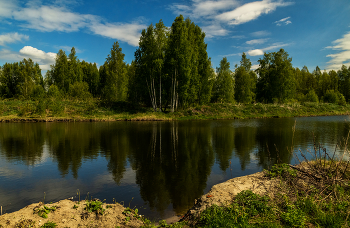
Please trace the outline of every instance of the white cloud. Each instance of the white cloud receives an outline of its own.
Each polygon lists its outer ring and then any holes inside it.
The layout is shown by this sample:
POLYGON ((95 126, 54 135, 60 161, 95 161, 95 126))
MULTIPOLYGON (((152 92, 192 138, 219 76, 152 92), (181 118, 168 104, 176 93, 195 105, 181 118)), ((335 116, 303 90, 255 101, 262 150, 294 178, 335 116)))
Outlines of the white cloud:
POLYGON ((25 58, 30 58, 35 62, 39 63, 41 69, 44 70, 49 70, 51 65, 55 63, 55 59, 57 54, 50 52, 47 53, 43 51, 33 47, 29 46, 25 46, 18 52, 25 58))
POLYGON ((192 0, 192 5, 174 4, 170 7, 174 12, 176 14, 182 14, 186 16, 188 16, 192 18, 197 18, 211 16, 215 16, 218 12, 226 9, 230 9, 239 5, 238 1, 236 0, 203 0, 205 1, 199 0, 192 0))
POLYGON ((126 42, 131 45, 134 46, 138 46, 140 34, 140 30, 141 30, 146 27, 145 26, 137 23, 133 24, 127 24, 129 23, 121 24, 112 24, 108 23, 104 24, 98 23, 94 24, 90 26, 91 31, 95 33, 96 34, 111 38, 117 39, 126 42))
POLYGON ((246 44, 252 45, 257 44, 261 44, 265 43, 268 39, 268 38, 264 39, 255 39, 247 41, 246 40, 246 44))
POLYGON ((247 51, 248 55, 252 56, 256 56, 263 55, 264 53, 264 52, 275 49, 290 45, 291 44, 275 43, 274 44, 268 47, 262 49, 258 49, 250 50, 248 52, 247 51))
POLYGON ((14 33, 9 33, 1 35, 0 36, 0 46, 5 46, 6 43, 10 43, 21 42, 23 40, 28 40, 29 38, 29 36, 21 34, 19 34, 16 32, 14 33))
POLYGON ((249 50, 247 53, 248 55, 253 56, 263 55, 264 53, 265 52, 261 49, 255 49, 253 50, 249 50))
POLYGON ((267 31, 259 31, 251 33, 252 36, 258 37, 269 36, 271 33, 267 31))
POLYGON ((259 64, 255 64, 251 66, 251 70, 255 70, 259 68, 259 64))
POLYGON ((24 46, 19 52, 15 52, 7 49, 4 49, 0 50, 0 60, 10 61, 17 62, 21 61, 25 58, 27 59, 31 58, 33 61, 38 63, 42 71, 43 70, 49 70, 51 65, 55 63, 56 54, 51 52, 46 53, 46 52, 30 46, 24 46))
MULTIPOLYGON (((224 25, 237 25, 245 23, 256 19, 263 14, 267 14, 277 9, 275 8, 291 5, 291 2, 284 2, 284 0, 266 0, 256 1, 244 4, 240 3, 243 1, 235 0, 192 0, 187 4, 174 4, 170 7, 176 15, 181 14, 197 19, 211 28, 210 31, 214 31, 213 25, 224 25)), ((219 32, 215 34, 214 32, 209 33, 210 37, 215 36, 226 36, 229 32, 227 29, 220 27, 219 32)))
POLYGON ((225 12, 221 14, 216 16, 217 19, 232 25, 237 25, 245 23, 256 19, 263 14, 267 14, 275 10, 276 10, 277 7, 281 7, 291 5, 291 3, 287 2, 279 1, 264 0, 260 1, 257 1, 245 4, 231 11, 225 12))
POLYGON ((326 47, 340 52, 334 54, 330 54, 326 56, 331 58, 331 59, 327 64, 327 69, 332 69, 336 70, 340 69, 342 65, 347 63, 350 59, 350 32, 346 33, 341 39, 338 39, 332 42, 335 45, 326 47))
POLYGON ((290 18, 291 17, 287 17, 282 19, 278 21, 273 22, 278 26, 280 26, 284 24, 285 25, 287 25, 293 23, 289 20, 290 18))
POLYGON ((23 22, 20 26, 26 29, 33 29, 45 32, 59 31, 62 32, 72 32, 79 31, 83 29, 87 29, 91 31, 95 34, 119 40, 127 43, 133 46, 137 46, 141 30, 147 27, 139 22, 121 24, 104 22, 103 19, 95 15, 87 14, 80 14, 72 11, 63 4, 49 5, 41 5, 41 1, 36 2, 32 1, 24 7, 19 6, 16 2, 12 3, 7 3, 6 0, 0 0, 0 19, 5 18, 12 19, 23 22))
POLYGON ((206 35, 206 37, 211 38, 215 36, 226 36, 229 32, 229 31, 223 28, 219 25, 212 24, 214 25, 204 26, 203 25, 202 29, 205 33, 206 35))

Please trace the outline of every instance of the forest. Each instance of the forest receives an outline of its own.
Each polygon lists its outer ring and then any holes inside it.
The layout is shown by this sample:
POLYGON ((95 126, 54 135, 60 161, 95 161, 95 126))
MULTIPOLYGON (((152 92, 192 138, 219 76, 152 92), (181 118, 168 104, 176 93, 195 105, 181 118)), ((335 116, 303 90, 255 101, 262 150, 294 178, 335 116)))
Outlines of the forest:
POLYGON ((174 21, 171 27, 167 28, 161 20, 154 25, 152 24, 142 31, 138 47, 134 55, 134 60, 129 64, 124 61, 124 55, 118 41, 114 43, 103 65, 98 68, 97 64, 78 60, 74 46, 68 55, 62 50, 58 51, 55 62, 43 77, 38 63, 34 63, 31 59, 24 59, 20 62, 6 63, 0 68, 0 99, 40 100, 48 98, 57 99, 96 99, 101 100, 105 104, 113 104, 113 102, 124 102, 151 107, 156 112, 171 112, 197 105, 203 105, 211 103, 229 103, 233 104, 311 102, 333 103, 343 105, 350 101, 350 67, 343 66, 337 71, 323 71, 318 67, 310 72, 306 65, 301 69, 292 66, 292 59, 283 48, 276 52, 265 53, 258 61, 259 67, 255 70, 251 70, 252 64, 244 52, 239 64, 235 64, 233 72, 226 56, 221 60, 219 66, 214 69, 207 51, 207 45, 205 41, 205 34, 198 25, 180 15, 174 21))

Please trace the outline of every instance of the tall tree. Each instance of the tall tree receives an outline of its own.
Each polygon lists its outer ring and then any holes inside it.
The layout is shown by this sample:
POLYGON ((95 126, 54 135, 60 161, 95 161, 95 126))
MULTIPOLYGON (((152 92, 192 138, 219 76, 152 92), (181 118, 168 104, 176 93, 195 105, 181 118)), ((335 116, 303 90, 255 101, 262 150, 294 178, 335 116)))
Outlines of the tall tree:
POLYGON ((54 65, 51 65, 51 69, 52 70, 48 71, 47 77, 48 87, 53 84, 57 86, 62 92, 67 93, 69 89, 70 80, 68 78, 69 72, 68 61, 66 53, 61 49, 60 49, 57 54, 56 56, 55 63, 54 65))
POLYGON ((71 51, 68 57, 68 68, 69 74, 67 79, 69 82, 69 84, 73 84, 76 82, 82 82, 83 80, 83 73, 80 62, 76 55, 76 51, 74 47, 72 47, 71 51))
POLYGON ((336 73, 338 73, 339 81, 339 90, 344 96, 347 102, 349 102, 350 100, 350 69, 349 69, 344 65, 342 65, 341 69, 336 73))
POLYGON ((217 76, 214 83, 213 88, 213 101, 223 103, 221 102, 226 102, 230 103, 234 101, 234 82, 232 72, 230 69, 230 63, 228 62, 226 57, 224 57, 220 62, 220 67, 217 68, 217 76))
POLYGON ((237 102, 244 103, 250 103, 255 100, 256 75, 253 71, 250 70, 251 66, 251 61, 247 58, 245 53, 243 52, 239 67, 236 67, 234 76, 235 78, 235 99, 237 102))
POLYGON ((128 81, 126 75, 126 65, 124 59, 125 54, 122 53, 122 48, 119 47, 119 43, 115 42, 102 68, 100 68, 100 78, 101 82, 102 94, 103 98, 109 101, 122 101, 126 100, 127 96, 127 87, 128 81))
POLYGON ((265 53, 263 59, 258 59, 259 67, 256 71, 259 76, 257 83, 257 99, 264 102, 271 102, 276 101, 283 102, 294 97, 295 93, 295 79, 293 74, 292 61, 287 52, 282 49, 281 48, 279 52, 265 53))

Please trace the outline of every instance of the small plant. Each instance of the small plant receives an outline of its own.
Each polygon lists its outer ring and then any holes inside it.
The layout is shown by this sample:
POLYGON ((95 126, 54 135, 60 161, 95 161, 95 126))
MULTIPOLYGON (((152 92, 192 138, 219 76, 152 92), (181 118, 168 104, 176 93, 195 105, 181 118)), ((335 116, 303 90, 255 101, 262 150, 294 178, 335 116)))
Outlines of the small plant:
POLYGON ((84 209, 91 213, 92 212, 96 212, 96 214, 98 214, 103 215, 103 214, 105 210, 105 209, 102 208, 103 202, 96 200, 94 201, 90 200, 92 201, 87 201, 86 206, 84 209))
POLYGON ((292 177, 292 178, 297 176, 297 171, 290 168, 289 164, 282 163, 284 164, 276 164, 269 170, 265 170, 268 177, 280 177, 284 178, 288 177, 292 177))
POLYGON ((42 207, 44 208, 38 209, 34 212, 38 213, 39 216, 44 218, 48 218, 48 214, 52 211, 55 211, 57 208, 57 206, 48 207, 45 205, 42 207))
POLYGON ((77 209, 79 206, 75 204, 73 207, 73 209, 77 209))
POLYGON ((49 222, 46 222, 43 226, 42 224, 41 228, 53 228, 57 227, 57 224, 53 222, 47 221, 49 222))

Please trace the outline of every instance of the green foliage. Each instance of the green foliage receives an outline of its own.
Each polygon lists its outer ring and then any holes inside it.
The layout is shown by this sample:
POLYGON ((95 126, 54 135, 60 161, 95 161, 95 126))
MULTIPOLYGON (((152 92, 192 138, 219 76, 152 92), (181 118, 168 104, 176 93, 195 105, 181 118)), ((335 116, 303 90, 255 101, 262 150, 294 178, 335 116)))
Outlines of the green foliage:
POLYGON ((280 51, 276 52, 269 53, 265 53, 263 59, 258 59, 259 67, 256 71, 259 76, 257 84, 257 100, 264 102, 271 102, 276 101, 283 102, 289 99, 294 98, 296 90, 295 86, 296 84, 291 61, 292 61, 288 54, 284 49, 280 49, 280 51))
POLYGON ((235 80, 235 94, 234 96, 236 101, 240 103, 250 103, 254 101, 255 101, 255 93, 257 76, 256 76, 255 72, 254 72, 250 70, 251 64, 250 59, 246 58, 246 54, 243 52, 241 61, 241 65, 238 67, 236 67, 234 76, 235 80))
POLYGON ((89 91, 89 85, 85 82, 80 82, 76 81, 73 85, 70 86, 69 91, 69 95, 73 98, 84 99, 88 99, 92 97, 91 93, 89 91))
POLYGON ((281 214, 281 218, 284 223, 289 226, 294 227, 305 227, 306 217, 302 210, 301 210, 297 207, 294 205, 287 204, 285 207, 286 207, 286 211, 281 214))
POLYGON ((124 62, 124 58, 125 54, 122 53, 122 48, 120 47, 118 42, 114 42, 113 46, 103 66, 100 67, 100 78, 101 94, 104 99, 109 102, 118 101, 125 101, 127 97, 128 91, 127 92, 128 85, 128 81, 126 71, 126 63, 124 62))
POLYGON ((49 88, 47 93, 48 97, 53 98, 60 99, 62 96, 60 91, 58 87, 57 86, 57 85, 52 84, 49 88))
POLYGON ((323 100, 325 101, 323 102, 334 103, 340 105, 345 105, 346 103, 344 96, 339 92, 338 91, 336 92, 333 90, 327 90, 325 94, 323 100))
POLYGON ((309 102, 313 102, 318 103, 319 101, 318 97, 314 90, 310 90, 306 95, 303 100, 309 102))
POLYGON ((220 66, 217 70, 217 74, 213 87, 213 98, 212 98, 214 102, 227 103, 233 103, 234 101, 234 82, 232 73, 230 69, 230 63, 228 62, 226 57, 225 57, 220 61, 220 66))
POLYGON ((267 176, 272 177, 283 177, 281 178, 290 177, 296 177, 297 175, 297 171, 292 169, 288 164, 282 163, 284 164, 277 164, 273 165, 271 169, 270 170, 266 170, 267 176))
POLYGON ((38 208, 40 209, 35 210, 35 213, 38 213, 39 216, 44 218, 48 218, 48 214, 53 211, 56 211, 57 206, 48 207, 45 205, 44 204, 43 208, 38 208))
POLYGON ((97 200, 95 201, 90 200, 92 201, 87 200, 86 205, 86 207, 84 209, 91 213, 92 212, 96 212, 94 213, 99 214, 103 215, 103 214, 105 210, 102 206, 103 204, 103 202, 97 200))
POLYGON ((57 224, 53 222, 47 221, 49 222, 46 222, 43 226, 42 224, 41 228, 53 228, 57 227, 57 224))

